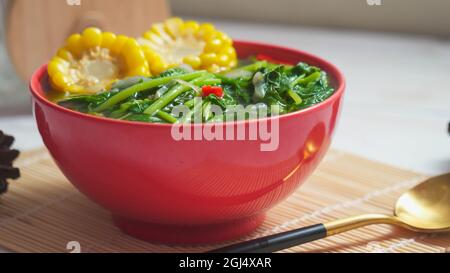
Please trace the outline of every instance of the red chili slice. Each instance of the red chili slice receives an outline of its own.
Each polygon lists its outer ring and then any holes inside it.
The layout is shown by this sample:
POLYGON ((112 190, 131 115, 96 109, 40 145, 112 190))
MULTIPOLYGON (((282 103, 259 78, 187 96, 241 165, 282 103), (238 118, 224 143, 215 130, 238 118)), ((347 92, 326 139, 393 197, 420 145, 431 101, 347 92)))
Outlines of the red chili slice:
POLYGON ((222 87, 218 86, 211 86, 207 85, 202 87, 202 96, 206 97, 207 96, 211 94, 213 94, 217 96, 218 97, 222 97, 223 95, 223 91, 222 87))

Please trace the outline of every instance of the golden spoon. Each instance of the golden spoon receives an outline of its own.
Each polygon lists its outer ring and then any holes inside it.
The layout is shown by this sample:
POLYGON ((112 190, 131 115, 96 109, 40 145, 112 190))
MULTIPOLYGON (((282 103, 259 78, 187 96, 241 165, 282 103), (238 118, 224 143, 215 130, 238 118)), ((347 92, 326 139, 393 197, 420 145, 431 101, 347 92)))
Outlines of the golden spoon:
POLYGON ((361 227, 374 224, 390 224, 398 226, 418 232, 430 233, 435 232, 450 232, 450 173, 430 178, 417 185, 400 196, 396 203, 393 215, 375 214, 367 214, 349 217, 344 219, 337 220, 323 224, 318 224, 256 239, 217 249, 209 252, 224 253, 264 253, 273 252, 344 232, 361 227))

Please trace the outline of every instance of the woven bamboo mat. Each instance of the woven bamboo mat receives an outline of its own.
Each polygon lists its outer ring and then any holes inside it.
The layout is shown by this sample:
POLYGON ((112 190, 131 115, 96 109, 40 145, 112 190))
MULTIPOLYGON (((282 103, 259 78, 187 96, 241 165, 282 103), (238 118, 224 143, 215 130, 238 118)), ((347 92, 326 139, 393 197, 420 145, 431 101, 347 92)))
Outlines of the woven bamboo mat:
MULTIPOLYGON (((152 244, 137 240, 120 232, 112 223, 110 214, 90 201, 77 191, 61 174, 45 150, 24 153, 15 164, 21 168, 22 178, 11 183, 9 192, 0 198, 0 246, 12 251, 23 252, 69 252, 66 248, 69 241, 76 241, 80 243, 82 252, 201 252, 221 245, 207 245, 195 247, 169 246, 152 244)), ((418 174, 377 163, 338 151, 330 151, 320 166, 309 180, 288 199, 270 211, 264 224, 256 231, 245 239, 266 235, 286 230, 356 214, 368 212, 390 213, 397 196, 426 177, 418 174)), ((285 252, 445 252, 450 250, 450 234, 418 234, 386 225, 375 225, 355 230, 339 235, 286 250, 285 252)))

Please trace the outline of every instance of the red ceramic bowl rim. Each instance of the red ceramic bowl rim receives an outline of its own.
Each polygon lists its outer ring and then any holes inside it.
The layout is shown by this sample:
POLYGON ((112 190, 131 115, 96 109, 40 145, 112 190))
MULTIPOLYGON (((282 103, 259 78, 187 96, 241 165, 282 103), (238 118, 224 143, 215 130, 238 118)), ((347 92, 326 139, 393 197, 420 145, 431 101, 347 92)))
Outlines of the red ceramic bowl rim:
MULTIPOLYGON (((301 110, 277 116, 251 120, 234 121, 219 123, 207 123, 189 124, 189 126, 201 126, 218 124, 225 125, 232 123, 233 124, 249 123, 267 120, 279 119, 280 120, 294 117, 326 107, 333 102, 342 96, 345 88, 345 79, 341 71, 333 64, 315 55, 299 50, 286 47, 259 42, 254 42, 238 40, 234 40, 235 44, 240 44, 252 47, 270 47, 276 50, 286 51, 304 56, 310 60, 315 60, 317 66, 318 66, 334 78, 337 84, 337 87, 334 93, 327 99, 319 103, 301 110)), ((50 101, 42 95, 44 93, 41 84, 41 79, 45 76, 47 69, 47 63, 38 68, 32 76, 29 85, 32 94, 36 99, 50 107, 68 114, 86 118, 103 122, 120 123, 126 125, 162 127, 170 127, 174 124, 155 123, 121 120, 91 115, 68 109, 50 101)))

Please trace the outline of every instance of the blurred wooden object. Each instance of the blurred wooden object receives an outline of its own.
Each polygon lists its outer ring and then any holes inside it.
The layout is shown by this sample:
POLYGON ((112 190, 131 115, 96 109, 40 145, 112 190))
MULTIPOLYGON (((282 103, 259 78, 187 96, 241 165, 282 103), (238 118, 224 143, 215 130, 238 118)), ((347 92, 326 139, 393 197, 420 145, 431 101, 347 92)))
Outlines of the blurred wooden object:
POLYGON ((12 62, 21 78, 27 81, 35 69, 50 59, 55 53, 58 48, 62 46, 65 40, 70 34, 81 31, 87 26, 97 26, 104 30, 135 37, 139 36, 155 22, 163 20, 170 15, 169 6, 166 0, 58 0, 8 0, 5 10, 5 28, 6 46, 12 62))

